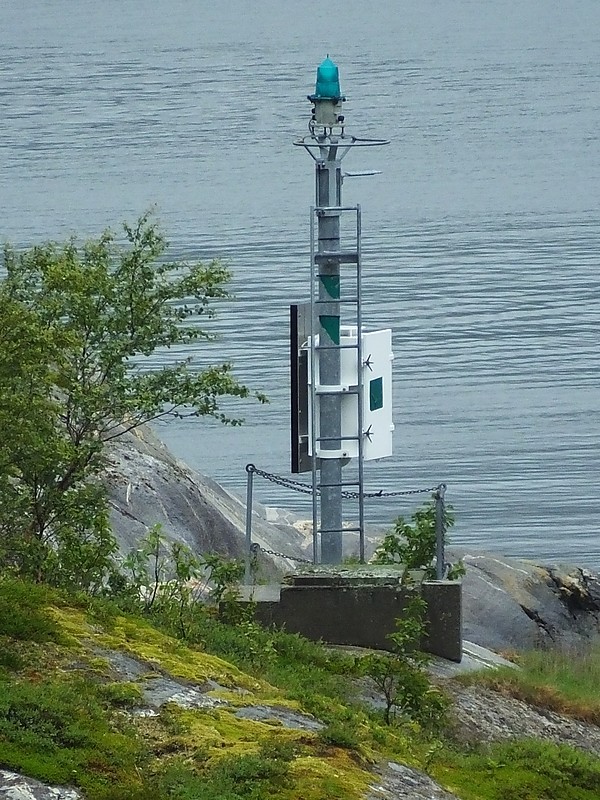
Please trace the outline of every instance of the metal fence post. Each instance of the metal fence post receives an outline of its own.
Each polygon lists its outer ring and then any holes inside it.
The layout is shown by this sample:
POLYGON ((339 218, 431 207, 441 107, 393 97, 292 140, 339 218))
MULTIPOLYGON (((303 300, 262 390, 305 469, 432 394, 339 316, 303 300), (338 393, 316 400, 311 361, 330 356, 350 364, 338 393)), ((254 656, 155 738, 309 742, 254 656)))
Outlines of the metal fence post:
POLYGON ((444 518, 444 501, 446 485, 442 483, 437 488, 435 494, 435 514, 436 536, 436 580, 443 580, 445 572, 445 541, 444 518))
POLYGON ((253 489, 253 477, 255 469, 253 464, 246 464, 247 480, 246 507, 245 544, 246 542, 245 554, 245 570, 244 581, 245 585, 251 585, 251 567, 252 545, 252 523, 253 489))

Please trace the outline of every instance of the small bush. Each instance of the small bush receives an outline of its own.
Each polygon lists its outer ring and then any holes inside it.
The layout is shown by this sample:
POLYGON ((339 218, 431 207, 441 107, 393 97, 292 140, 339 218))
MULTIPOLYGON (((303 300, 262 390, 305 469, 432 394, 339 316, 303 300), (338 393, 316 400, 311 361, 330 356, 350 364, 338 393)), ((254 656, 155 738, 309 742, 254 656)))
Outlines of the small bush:
POLYGON ((388 654, 373 653, 363 658, 360 663, 364 674, 371 678, 385 700, 384 720, 388 725, 398 716, 403 720, 412 720, 429 729, 440 729, 446 724, 446 713, 451 701, 439 690, 433 686, 424 667, 430 658, 419 650, 420 644, 425 628, 424 617, 426 605, 420 597, 413 597, 407 604, 402 616, 396 620, 396 630, 388 637, 393 643, 393 652, 388 654))
POLYGON ((338 721, 334 721, 327 725, 319 734, 319 738, 321 742, 328 746, 335 746, 348 749, 356 749, 360 743, 360 738, 354 726, 348 722, 338 721))
POLYGON ((46 586, 10 578, 5 578, 0 581, 0 635, 23 641, 31 641, 39 643, 50 642, 60 642, 61 638, 59 626, 44 612, 44 608, 54 599, 53 593, 46 586))
POLYGON ((132 682, 125 681, 121 682, 115 682, 101 685, 97 688, 99 696, 104 699, 112 706, 123 708, 131 708, 139 705, 142 699, 142 692, 139 685, 132 682))
POLYGON ((9 643, 0 639, 0 669, 15 672, 21 670, 24 666, 25 663, 23 658, 11 648, 9 643))
POLYGON ((226 756, 215 762, 201 773, 193 773, 187 764, 182 761, 173 762, 165 773, 161 781, 161 789, 171 800, 243 800, 261 800, 272 795, 281 796, 278 790, 284 790, 290 784, 289 775, 289 763, 294 757, 293 747, 288 744, 278 742, 273 739, 268 739, 260 744, 258 752, 239 755, 226 756))
MULTIPOLYGON (((434 501, 428 501, 422 508, 418 509, 412 514, 410 522, 401 516, 396 518, 393 529, 388 532, 377 549, 372 560, 376 564, 401 564, 404 568, 404 577, 406 581, 410 570, 423 570, 426 578, 436 578, 436 569, 433 563, 436 555, 436 509, 434 501)), ((443 506, 443 531, 447 531, 455 522, 450 507, 443 506)), ((460 562, 450 567, 449 578, 456 579, 465 574, 464 565, 460 562)), ((447 544, 446 537, 444 532, 444 540, 447 544)))

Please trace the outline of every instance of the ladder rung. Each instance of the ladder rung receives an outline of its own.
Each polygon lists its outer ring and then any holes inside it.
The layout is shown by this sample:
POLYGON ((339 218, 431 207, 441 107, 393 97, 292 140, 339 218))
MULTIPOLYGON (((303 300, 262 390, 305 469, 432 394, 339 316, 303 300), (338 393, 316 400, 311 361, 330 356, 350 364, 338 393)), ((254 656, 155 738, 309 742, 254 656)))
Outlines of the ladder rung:
POLYGON ((327 212, 337 212, 356 211, 360 210, 358 206, 328 206, 320 207, 318 206, 313 208, 316 214, 327 212))
POLYGON ((350 394, 359 394, 359 387, 344 385, 320 385, 316 388, 315 393, 318 396, 334 396, 338 395, 342 396, 350 394))
POLYGON ((321 489, 324 488, 336 488, 354 486, 360 486, 360 481, 345 481, 340 483, 326 484, 320 484, 322 483, 317 484, 317 488, 321 489))
POLYGON ((330 350, 353 349, 358 349, 358 343, 354 344, 326 345, 316 345, 314 349, 318 351, 321 350, 330 350))
POLYGON ((335 299, 315 299, 314 302, 316 304, 321 304, 344 303, 349 303, 358 304, 358 298, 354 297, 342 297, 335 299))
POLYGON ((341 263, 358 263, 358 251, 344 251, 340 250, 338 251, 322 251, 314 253, 314 259, 315 263, 320 263, 330 261, 335 261, 341 263))
POLYGON ((357 532, 361 532, 361 527, 345 527, 341 529, 326 529, 320 528, 318 529, 320 534, 327 533, 342 533, 357 532))

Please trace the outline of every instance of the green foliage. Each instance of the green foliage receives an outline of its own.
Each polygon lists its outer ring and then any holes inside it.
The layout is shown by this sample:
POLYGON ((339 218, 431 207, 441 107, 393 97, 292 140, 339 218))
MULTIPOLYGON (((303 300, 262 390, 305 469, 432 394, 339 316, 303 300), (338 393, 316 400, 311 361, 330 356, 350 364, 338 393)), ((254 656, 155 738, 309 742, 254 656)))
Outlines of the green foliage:
POLYGON ((359 747, 360 743, 360 737, 354 725, 348 721, 335 720, 327 725, 319 734, 320 740, 327 746, 335 746, 350 749, 355 749, 359 747))
POLYGON ((226 756, 211 764, 199 773, 193 773, 185 763, 175 762, 166 772, 161 782, 161 788, 165 795, 174 800, 238 800, 260 800, 272 796, 281 796, 278 790, 285 790, 290 785, 289 772, 289 762, 294 758, 294 749, 288 744, 267 738, 260 743, 258 752, 239 755, 226 756))
POLYGON ((21 670, 25 665, 25 660, 16 652, 11 647, 11 643, 0 637, 0 674, 1 676, 3 671, 9 672, 21 670))
POLYGON ((133 682, 123 681, 100 684, 98 688, 98 696, 106 701, 112 706, 126 708, 131 708, 140 705, 143 696, 139 685, 133 682))
MULTIPOLYGON (((270 681, 268 701, 257 687, 251 702, 273 702, 273 691, 283 705, 295 699, 302 710, 316 714, 327 726, 316 736, 274 729, 272 735, 262 740, 263 723, 239 729, 233 713, 200 709, 185 711, 167 704, 156 718, 131 717, 127 712, 141 701, 141 685, 130 682, 107 682, 108 674, 94 661, 91 672, 81 651, 69 669, 32 670, 16 676, 0 670, 0 767, 12 769, 50 783, 77 786, 88 800, 197 800, 290 800, 295 797, 354 799, 365 795, 368 778, 359 766, 373 759, 394 759, 427 769, 433 777, 465 800, 596 800, 600 789, 600 762, 572 749, 539 742, 519 742, 461 751, 430 737, 429 723, 437 723, 444 708, 422 702, 433 687, 418 682, 412 672, 402 676, 403 706, 394 707, 395 716, 409 724, 385 726, 378 714, 367 712, 356 700, 354 684, 363 660, 281 631, 261 629, 262 642, 271 646, 272 656, 264 666, 244 652, 245 627, 226 623, 206 611, 196 615, 202 621, 189 627, 188 639, 204 632, 203 652, 235 650, 237 663, 253 662, 255 676, 270 681), (415 719, 428 728, 429 737, 421 737, 415 719), (354 768, 356 783, 344 782, 354 768)), ((4 640, 26 647, 28 640, 52 653, 59 638, 54 624, 46 631, 34 616, 43 617, 49 604, 58 608, 68 626, 68 593, 12 579, 0 580, 0 596, 6 601, 0 622, 14 626, 4 640), (22 610, 15 624, 5 622, 13 608, 22 610), (32 628, 27 627, 28 616, 35 619, 32 628)), ((154 630, 148 620, 120 614, 113 636, 129 638, 136 623, 146 636, 164 640, 165 662, 154 647, 152 659, 164 668, 175 651, 182 660, 194 655, 195 647, 184 647, 154 630)), ((77 594, 73 605, 86 609, 95 626, 114 623, 112 602, 77 594)), ((420 662, 414 640, 418 627, 412 619, 396 631, 395 647, 412 667, 420 662)), ((152 624, 163 623, 153 608, 148 613, 152 624)))
POLYGON ((21 641, 30 641, 39 643, 50 642, 60 642, 62 637, 58 625, 44 613, 44 606, 47 605, 52 595, 48 589, 41 585, 34 585, 10 578, 0 579, 0 636, 4 636, 21 641))
POLYGON ((120 244, 109 230, 95 240, 79 245, 74 239, 63 244, 48 243, 19 254, 8 246, 3 254, 6 276, 0 286, 0 450, 0 563, 35 579, 99 592, 111 570, 116 545, 109 528, 106 497, 98 483, 105 443, 153 419, 206 415, 234 425, 241 421, 223 414, 218 404, 224 396, 247 398, 251 392, 234 378, 229 363, 200 368, 193 359, 177 359, 176 353, 212 336, 199 324, 214 314, 214 302, 227 296, 225 287, 230 275, 221 263, 172 264, 163 260, 166 242, 155 224, 144 214, 133 227, 125 225, 125 243, 120 244), (169 350, 173 363, 157 367, 153 354, 169 350))
MULTIPOLYGON (((393 530, 388 532, 374 554, 372 562, 376 564, 391 564, 398 563, 403 565, 405 580, 410 570, 424 570, 426 578, 434 578, 437 572, 433 563, 436 553, 436 503, 432 500, 413 513, 409 523, 401 515, 395 520, 393 530)), ((443 528, 445 533, 454 523, 454 517, 450 508, 444 505, 443 512, 443 528)), ((448 577, 453 580, 464 573, 464 567, 459 564, 453 566, 448 577)))
POLYGON ((234 600, 237 595, 235 588, 240 581, 244 574, 244 567, 243 563, 237 560, 225 558, 215 553, 203 555, 203 564, 209 571, 209 580, 212 585, 212 598, 217 604, 224 600, 234 600))
POLYGON ((423 667, 429 658, 419 650, 425 627, 424 621, 425 603, 421 598, 414 596, 407 604, 402 616, 396 620, 396 630, 389 637, 395 647, 391 654, 371 654, 360 660, 363 672, 371 678, 385 699, 384 720, 389 725, 398 714, 402 720, 414 720, 425 728, 440 728, 444 726, 449 703, 445 695, 433 685, 423 667))
POLYGON ((178 542, 168 540, 163 534, 161 525, 155 525, 139 544, 138 548, 131 551, 121 564, 121 573, 113 575, 109 591, 123 608, 153 616, 163 627, 183 639, 192 639, 194 625, 207 611, 198 600, 210 590, 210 600, 215 606, 225 600, 225 610, 232 614, 240 608, 234 600, 237 596, 236 587, 243 574, 244 568, 243 563, 214 553, 196 557, 188 547, 178 542))
POLYGON ((142 745, 127 730, 119 731, 113 725, 110 711, 93 684, 86 680, 76 679, 66 682, 47 680, 37 683, 0 680, 0 765, 31 775, 52 783, 74 783, 85 788, 87 798, 107 798, 114 796, 109 793, 110 784, 133 787, 141 782, 131 768, 143 761, 142 745))
POLYGON ((468 753, 448 750, 432 772, 437 779, 451 784, 464 800, 595 800, 600 794, 600 761, 587 754, 566 746, 533 740, 521 740, 507 743, 497 744, 468 753))
MULTIPOLYGON (((273 746, 273 742, 268 742, 265 747, 264 743, 257 754, 250 754, 243 756, 231 756, 220 760, 209 774, 209 780, 218 786, 226 797, 227 792, 231 793, 232 797, 265 797, 276 788, 288 785, 288 765, 293 757, 293 751, 288 748, 273 746)), ((215 797, 224 796, 215 793, 215 797)))

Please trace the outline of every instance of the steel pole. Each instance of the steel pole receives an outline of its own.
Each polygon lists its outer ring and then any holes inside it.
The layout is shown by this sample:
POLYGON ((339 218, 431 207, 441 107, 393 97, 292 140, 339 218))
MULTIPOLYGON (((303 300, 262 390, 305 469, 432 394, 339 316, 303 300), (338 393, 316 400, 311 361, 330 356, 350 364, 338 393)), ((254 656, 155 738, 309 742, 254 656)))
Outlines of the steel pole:
POLYGON ((446 484, 440 484, 437 489, 435 495, 435 512, 436 534, 436 580, 443 580, 445 571, 445 542, 444 519, 444 508, 446 484))
MULTIPOLYGON (((319 353, 319 387, 339 387, 341 376, 340 326, 340 258, 330 257, 319 263, 318 322, 319 346, 323 346, 319 353)), ((341 207, 341 194, 342 174, 337 144, 328 142, 321 147, 321 157, 316 164, 316 206, 327 211, 318 211, 318 252, 335 252, 340 250, 340 212, 334 209, 341 207)), ((322 453, 320 463, 320 503, 321 563, 336 564, 342 562, 342 471, 343 461, 341 457, 328 458, 322 453)), ((320 451, 341 451, 341 397, 339 393, 320 393, 319 413, 320 451)))
POLYGON ((253 502, 253 485, 254 465, 250 464, 246 465, 247 477, 246 510, 245 535, 245 572, 244 579, 245 585, 251 585, 251 566, 252 544, 252 524, 253 502))

